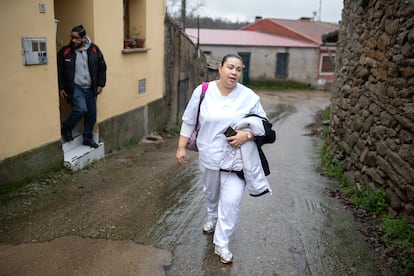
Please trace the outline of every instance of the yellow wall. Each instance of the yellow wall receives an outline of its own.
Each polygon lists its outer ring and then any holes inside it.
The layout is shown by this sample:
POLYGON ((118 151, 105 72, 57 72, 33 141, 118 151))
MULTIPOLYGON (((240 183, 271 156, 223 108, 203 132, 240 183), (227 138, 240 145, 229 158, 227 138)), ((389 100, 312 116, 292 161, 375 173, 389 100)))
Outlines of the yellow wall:
POLYGON ((0 5, 0 28, 3 39, 1 56, 0 75, 2 87, 0 91, 0 160, 60 139, 60 125, 59 102, 57 87, 56 40, 59 48, 69 42, 70 29, 74 26, 82 23, 85 27, 88 35, 102 50, 108 67, 107 76, 107 85, 98 99, 98 122, 137 108, 162 97, 164 89, 164 30, 165 0, 137 0, 146 7, 145 45, 150 50, 142 52, 129 54, 122 54, 123 44, 123 1, 103 0, 45 0, 40 2, 46 4, 47 10, 45 14, 39 13, 39 2, 28 0, 1 0, 0 5), (24 66, 22 62, 21 36, 38 36, 47 37, 48 65, 24 66), (138 83, 139 79, 146 79, 146 93, 138 95, 138 83), (60 20, 55 38, 54 18, 60 20))
POLYGON ((95 41, 99 46, 103 52, 108 66, 108 73, 107 86, 104 90, 103 94, 98 98, 98 120, 102 121, 115 115, 124 113, 125 111, 134 109, 154 100, 161 98, 163 94, 164 84, 164 28, 165 4, 164 0, 139 0, 146 2, 146 8, 147 18, 145 34, 145 47, 151 49, 146 52, 141 52, 129 54, 122 54, 123 42, 122 1, 115 3, 110 0, 105 0, 105 4, 95 5, 95 41), (138 94, 138 81, 141 79, 146 79, 147 88, 144 94, 138 94), (111 13, 114 16, 106 16, 111 13))
POLYGON ((0 75, 1 80, 0 99, 0 160, 56 140, 59 134, 59 117, 57 87, 57 76, 54 21, 53 0, 40 1, 46 5, 46 13, 39 13, 39 1, 29 1, 1 0, 0 5, 0 32, 2 36, 0 75), (22 36, 37 37, 47 37, 47 43, 48 65, 23 66, 22 47, 21 40, 22 36))

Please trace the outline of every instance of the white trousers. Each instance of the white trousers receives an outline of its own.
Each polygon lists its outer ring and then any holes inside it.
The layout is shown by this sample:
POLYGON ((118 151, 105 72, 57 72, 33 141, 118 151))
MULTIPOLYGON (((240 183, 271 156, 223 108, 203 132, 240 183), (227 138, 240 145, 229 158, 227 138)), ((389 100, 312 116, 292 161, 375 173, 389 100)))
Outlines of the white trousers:
POLYGON ((245 187, 245 182, 234 173, 218 171, 219 170, 211 170, 200 166, 204 185, 203 189, 207 205, 207 210, 209 218, 217 218, 217 222, 214 234, 213 243, 218 246, 223 247, 228 247, 229 242, 238 221, 240 211, 241 201, 245 187))

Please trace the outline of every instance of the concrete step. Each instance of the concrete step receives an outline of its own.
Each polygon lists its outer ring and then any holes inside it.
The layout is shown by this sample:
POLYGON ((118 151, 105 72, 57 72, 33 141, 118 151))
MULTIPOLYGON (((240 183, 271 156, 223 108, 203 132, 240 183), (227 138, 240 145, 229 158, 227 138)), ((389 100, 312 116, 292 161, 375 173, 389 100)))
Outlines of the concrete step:
MULTIPOLYGON (((99 142, 99 148, 94 148, 87 146, 83 145, 83 140, 82 135, 75 137, 73 141, 62 143, 62 149, 64 153, 64 166, 68 168, 73 171, 79 170, 85 167, 94 161, 102 159, 105 156, 104 151, 104 142, 99 142)), ((94 138, 95 142, 99 141, 99 134, 94 134, 94 138)))

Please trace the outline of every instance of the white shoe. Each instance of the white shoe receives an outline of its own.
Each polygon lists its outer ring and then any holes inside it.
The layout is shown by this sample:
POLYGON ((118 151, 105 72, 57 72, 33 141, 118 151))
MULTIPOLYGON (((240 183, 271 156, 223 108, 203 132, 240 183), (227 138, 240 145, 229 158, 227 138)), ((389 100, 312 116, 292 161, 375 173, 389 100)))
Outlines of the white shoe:
POLYGON ((208 218, 208 221, 204 224, 203 231, 205 233, 210 233, 214 232, 217 220, 217 218, 208 218))
POLYGON ((216 253, 219 257, 220 255, 220 261, 225 264, 228 264, 233 262, 233 256, 232 254, 227 247, 223 247, 215 246, 215 255, 216 253))

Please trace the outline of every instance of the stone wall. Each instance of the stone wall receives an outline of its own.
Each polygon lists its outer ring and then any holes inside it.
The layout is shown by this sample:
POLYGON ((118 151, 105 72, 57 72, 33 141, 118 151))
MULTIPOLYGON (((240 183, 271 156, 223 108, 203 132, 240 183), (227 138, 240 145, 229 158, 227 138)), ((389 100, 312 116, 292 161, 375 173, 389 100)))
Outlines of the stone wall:
POLYGON ((414 58, 414 0, 344 0, 344 7, 338 45, 335 81, 332 92, 330 140, 341 150, 345 172, 351 183, 368 183, 374 188, 384 188, 394 214, 407 215, 414 224, 414 58))
POLYGON ((165 22, 165 94, 166 102, 170 110, 169 123, 173 125, 181 123, 181 116, 190 97, 195 87, 200 84, 203 80, 207 80, 207 65, 206 60, 200 49, 196 47, 175 21, 167 16, 165 22))

